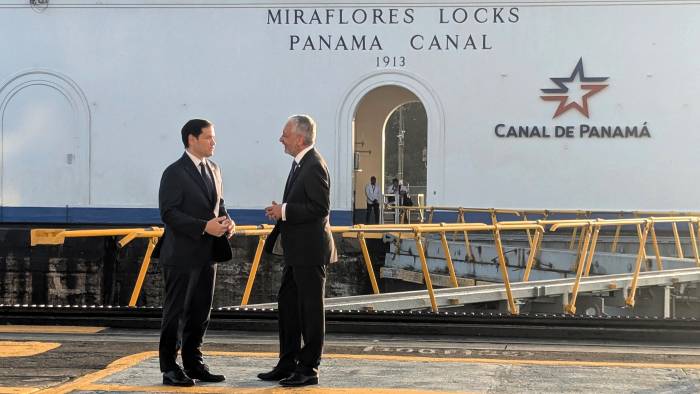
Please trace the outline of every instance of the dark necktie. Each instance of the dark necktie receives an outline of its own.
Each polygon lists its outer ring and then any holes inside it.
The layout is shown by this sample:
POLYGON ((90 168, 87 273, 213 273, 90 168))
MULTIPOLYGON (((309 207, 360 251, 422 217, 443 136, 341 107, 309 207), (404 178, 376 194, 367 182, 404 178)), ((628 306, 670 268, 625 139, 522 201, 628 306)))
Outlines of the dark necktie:
POLYGON ((292 178, 295 171, 298 166, 295 160, 293 160, 291 168, 286 182, 283 199, 286 201, 286 197, 290 187, 292 178))
POLYGON ((205 162, 200 162, 200 172, 203 179, 205 183, 208 193, 210 197, 214 195, 214 187, 213 182, 208 172, 204 163, 205 162))

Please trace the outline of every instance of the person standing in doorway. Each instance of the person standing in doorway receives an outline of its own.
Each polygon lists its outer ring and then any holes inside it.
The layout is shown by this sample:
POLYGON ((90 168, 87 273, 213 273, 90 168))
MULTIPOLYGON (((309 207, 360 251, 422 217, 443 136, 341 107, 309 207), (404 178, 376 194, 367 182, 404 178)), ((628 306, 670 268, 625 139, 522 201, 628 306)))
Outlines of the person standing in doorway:
POLYGON ((366 219, 365 223, 370 224, 370 219, 371 211, 374 211, 374 223, 379 225, 379 209, 381 196, 381 192, 376 182, 376 176, 371 176, 369 184, 365 186, 365 193, 367 202, 366 219))

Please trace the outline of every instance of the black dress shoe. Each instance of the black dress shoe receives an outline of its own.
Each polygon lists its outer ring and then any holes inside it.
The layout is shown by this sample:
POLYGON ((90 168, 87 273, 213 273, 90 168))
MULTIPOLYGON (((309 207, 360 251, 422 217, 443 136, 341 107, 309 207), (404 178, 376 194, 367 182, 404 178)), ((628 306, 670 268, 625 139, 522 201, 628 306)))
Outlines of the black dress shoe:
POLYGON ((211 373, 206 365, 197 368, 184 370, 185 372, 190 378, 198 380, 204 382, 221 382, 225 380, 225 375, 213 374, 211 373))
POLYGON ((180 386, 187 387, 194 386, 195 382, 189 377, 180 369, 172 370, 163 373, 163 385, 180 386))
POLYGON ((293 375, 285 379, 280 380, 279 384, 283 386, 290 387, 294 387, 318 384, 318 375, 305 375, 298 372, 294 372, 293 375))
POLYGON ((256 376, 263 381, 279 381, 291 377, 293 374, 293 372, 280 369, 276 367, 270 371, 265 373, 261 373, 256 376))

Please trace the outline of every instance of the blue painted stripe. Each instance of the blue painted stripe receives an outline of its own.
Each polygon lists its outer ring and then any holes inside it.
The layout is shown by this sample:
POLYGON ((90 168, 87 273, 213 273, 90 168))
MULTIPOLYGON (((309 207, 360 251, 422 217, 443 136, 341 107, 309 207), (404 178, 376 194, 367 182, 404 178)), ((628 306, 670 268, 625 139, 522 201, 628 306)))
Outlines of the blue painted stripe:
MULTIPOLYGON (((83 224, 114 224, 123 225, 127 224, 150 225, 161 225, 161 221, 158 208, 95 208, 73 207, 0 207, 0 223, 22 223, 83 224)), ((272 223, 265 217, 263 209, 228 209, 229 213, 236 223, 242 225, 254 225, 266 223, 272 223)), ((350 211, 339 211, 331 211, 331 224, 336 225, 352 225, 352 215, 350 211)))

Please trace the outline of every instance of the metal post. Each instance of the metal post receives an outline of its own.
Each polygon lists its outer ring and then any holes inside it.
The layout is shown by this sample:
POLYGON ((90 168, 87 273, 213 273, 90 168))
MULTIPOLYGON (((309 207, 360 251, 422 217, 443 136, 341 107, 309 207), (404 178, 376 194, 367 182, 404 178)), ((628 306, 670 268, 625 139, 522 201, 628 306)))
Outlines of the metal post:
POLYGON ((675 221, 673 224, 672 222, 672 226, 674 237, 676 247, 677 257, 682 258, 684 258, 682 247, 678 231, 677 224, 675 221))
POLYGON ((581 235, 581 239, 583 239, 583 248, 580 253, 578 261, 576 277, 572 290, 569 302, 565 307, 565 312, 571 314, 575 314, 576 309, 575 305, 580 283, 584 269, 587 252, 589 244, 591 237, 592 229, 592 225, 589 224, 588 226, 582 229, 581 235))
POLYGON ((441 234, 441 240, 445 255, 447 265, 449 270, 450 278, 452 284, 455 288, 459 287, 451 255, 447 241, 446 236, 444 230, 441 234))
POLYGON ((517 315, 519 312, 517 307, 515 304, 512 293, 509 279, 508 274, 508 270, 501 240, 500 233, 497 226, 494 229, 494 237, 496 241, 496 246, 498 253, 500 269, 502 274, 503 279, 508 300, 508 307, 511 314, 517 315))
MULTIPOLYGON (((533 244, 533 239, 531 234, 530 229, 526 229, 526 233, 528 238, 530 248, 532 248, 533 244)), ((523 210, 523 221, 527 222, 528 220, 526 213, 523 210)))
MULTIPOLYGON (((489 210, 491 219, 492 225, 496 226, 498 221, 497 216, 494 209, 493 208, 489 210)), ((494 233, 494 242, 495 240, 495 231, 494 233)))
POLYGON ((587 256, 586 263, 585 272, 585 276, 588 277, 589 275, 592 264, 592 260, 594 256, 599 235, 600 230, 600 226, 595 226, 595 228, 591 242, 590 248, 587 256))
POLYGON ((661 258, 660 250, 658 244, 654 226, 654 225, 653 221, 651 225, 650 231, 652 238, 652 244, 656 258, 657 268, 660 271, 664 270, 663 269, 662 256, 661 258))
POLYGON ((415 235, 415 239, 416 245, 421 261, 423 273, 424 278, 430 299, 432 310, 434 312, 438 312, 438 308, 435 297, 425 254, 421 239, 421 232, 416 231, 415 235))
POLYGON ((149 238, 147 249, 142 262, 135 286, 134 287, 128 306, 135 307, 142 288, 143 283, 150 263, 152 253, 158 241, 158 237, 149 238))
POLYGON ((394 224, 400 224, 400 209, 398 208, 400 205, 400 193, 397 192, 394 196, 394 224))
POLYGON ((542 241, 543 235, 543 231, 539 229, 536 230, 534 240, 530 248, 530 252, 529 254, 525 272, 523 278, 523 282, 527 282, 529 280, 529 276, 536 256, 539 250, 539 247, 542 241))
POLYGON ((581 232, 578 244, 577 251, 577 258, 580 257, 583 252, 584 231, 585 230, 581 230, 581 232))
MULTIPOLYGON (((572 232, 571 239, 569 245, 569 250, 573 250, 575 241, 576 241, 577 236, 578 232, 578 227, 574 227, 572 232)), ((578 214, 576 214, 575 219, 579 219, 580 215, 578 214)))
POLYGON ((359 233, 358 236, 360 243, 366 267, 372 287, 374 294, 379 294, 380 292, 378 286, 373 269, 371 260, 366 243, 364 233, 359 233))
POLYGON ((264 247, 265 240, 267 237, 267 235, 260 235, 259 240, 251 267, 251 268, 244 292, 242 301, 241 306, 247 305, 249 300, 250 295, 256 275, 261 258, 264 247))
MULTIPOLYGON (((465 258, 468 259, 465 261, 473 261, 474 257, 472 251, 468 234, 467 230, 463 232, 465 245, 466 254, 465 258)), ((465 223, 464 213, 460 207, 460 223, 465 223)))
POLYGON ((695 261, 696 265, 700 267, 700 257, 698 251, 697 241, 695 235, 694 226, 692 222, 688 222, 689 231, 691 239, 691 243, 695 261))
POLYGON ((639 243, 639 249, 636 260, 635 269, 632 281, 630 287, 627 299, 626 300, 626 304, 630 306, 634 306, 635 302, 635 297, 636 291, 639 275, 641 268, 641 264, 644 256, 646 255, 645 250, 646 238, 649 231, 651 225, 651 221, 648 221, 645 227, 643 232, 640 236, 639 243))
POLYGON ((622 225, 617 225, 619 226, 616 226, 615 234, 613 240, 610 252, 613 253, 617 252, 616 251, 617 246, 621 230, 622 225))
MULTIPOLYGON (((641 225, 639 224, 636 225, 638 236, 640 239, 642 236, 642 232, 641 225)), ((642 258, 644 260, 646 260, 647 257, 646 252, 646 236, 645 239, 645 243, 644 248, 642 248, 643 253, 642 258)))

